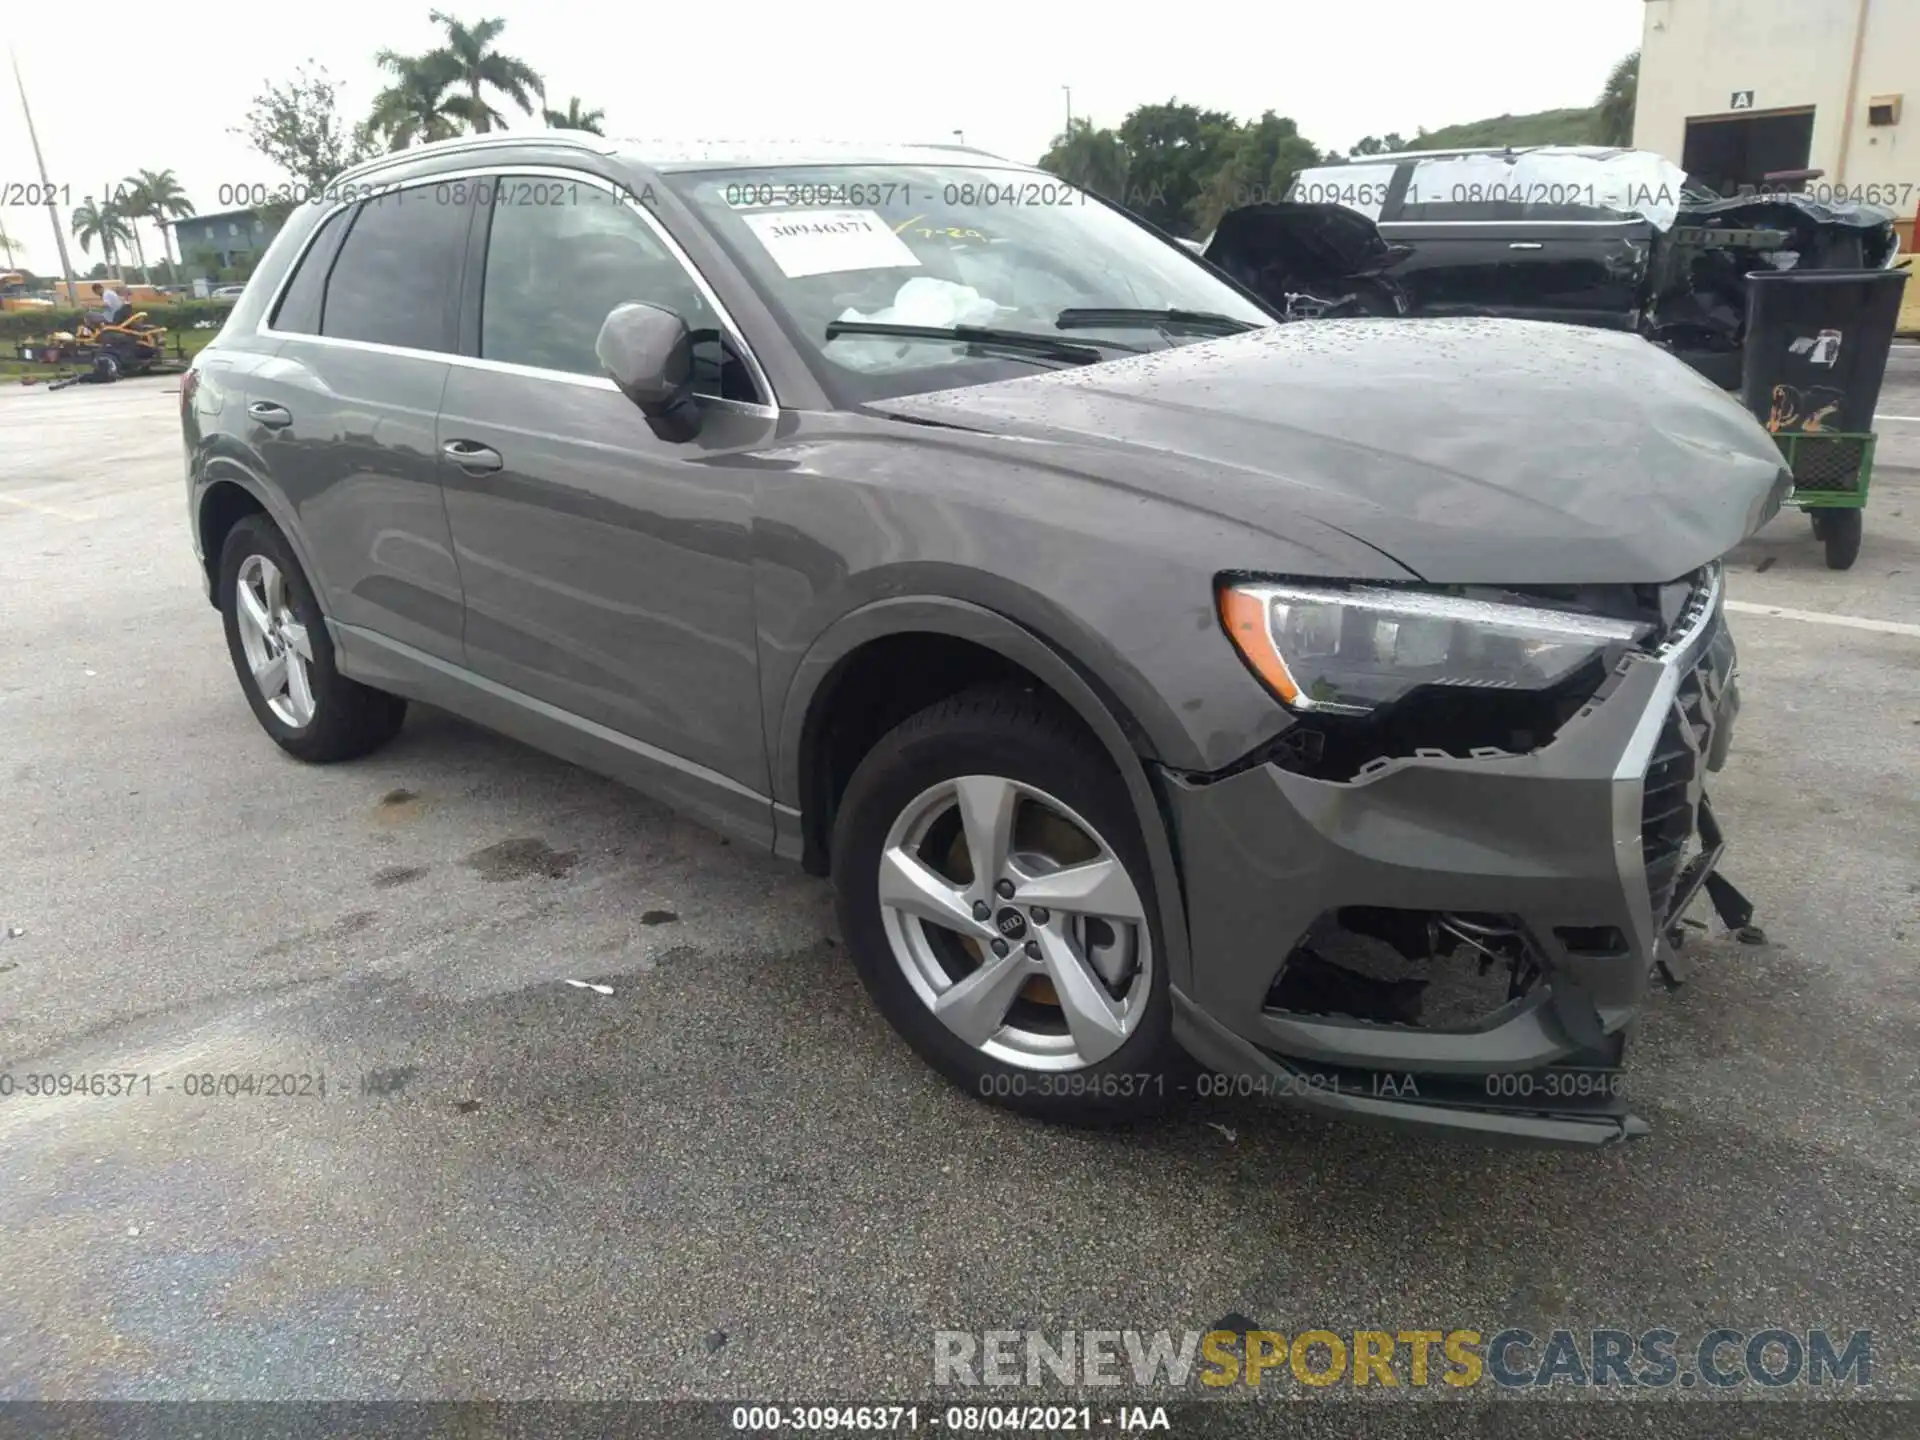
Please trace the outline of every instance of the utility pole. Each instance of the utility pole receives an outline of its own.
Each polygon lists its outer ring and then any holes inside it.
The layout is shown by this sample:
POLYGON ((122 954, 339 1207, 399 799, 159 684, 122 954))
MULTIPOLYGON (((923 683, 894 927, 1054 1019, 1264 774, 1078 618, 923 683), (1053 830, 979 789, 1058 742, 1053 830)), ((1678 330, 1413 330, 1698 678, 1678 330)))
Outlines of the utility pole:
POLYGON ((17 63, 17 54, 10 48, 10 58, 37 166, 60 261, 68 305, 78 305, 73 274, 54 196, 38 141, 17 63))
POLYGON ((1063 84, 1062 88, 1065 95, 1066 123, 1066 129, 1062 136, 1070 136, 1073 116, 1071 105, 1071 87, 1063 84))

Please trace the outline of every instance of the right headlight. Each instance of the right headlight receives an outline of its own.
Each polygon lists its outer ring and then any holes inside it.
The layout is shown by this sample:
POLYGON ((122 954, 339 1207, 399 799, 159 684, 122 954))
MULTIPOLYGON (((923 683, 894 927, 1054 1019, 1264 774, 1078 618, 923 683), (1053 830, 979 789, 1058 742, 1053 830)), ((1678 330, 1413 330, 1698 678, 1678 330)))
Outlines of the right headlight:
POLYGON ((1628 644, 1653 628, 1644 623, 1457 596, 1380 588, 1329 589, 1251 582, 1222 587, 1218 605, 1227 633, 1253 672, 1292 710, 1364 716, 1422 686, 1547 691, 1608 650, 1628 644))

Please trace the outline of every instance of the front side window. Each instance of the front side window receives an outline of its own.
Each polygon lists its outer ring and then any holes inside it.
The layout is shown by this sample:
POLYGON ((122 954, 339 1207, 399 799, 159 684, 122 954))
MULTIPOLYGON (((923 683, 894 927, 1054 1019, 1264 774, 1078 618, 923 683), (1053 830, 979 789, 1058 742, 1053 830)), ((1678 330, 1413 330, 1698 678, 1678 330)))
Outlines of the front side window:
POLYGON ((480 355, 485 359, 580 375, 603 376, 594 346, 608 311, 627 301, 651 304, 677 313, 695 335, 696 391, 742 401, 758 398, 731 348, 720 339, 718 317, 691 273, 627 199, 593 182, 544 176, 502 176, 492 183, 492 209, 481 304, 480 355))
POLYGON ((422 185, 362 201, 332 269, 322 309, 321 333, 326 336, 416 349, 451 352, 455 347, 457 303, 469 212, 468 205, 448 198, 446 186, 422 185))
POLYGON ((832 394, 844 404, 1019 375, 1071 361, 1040 346, 1019 350, 953 339, 828 334, 834 322, 1013 331, 1112 356, 1188 343, 1272 322, 1271 316, 1194 256, 1074 186, 1038 172, 968 166, 823 165, 681 172, 667 177, 746 272, 832 394), (1152 318, 1170 311, 1209 317, 1199 322, 1152 318), (1089 324, 1090 311, 1108 312, 1110 320, 1089 324))

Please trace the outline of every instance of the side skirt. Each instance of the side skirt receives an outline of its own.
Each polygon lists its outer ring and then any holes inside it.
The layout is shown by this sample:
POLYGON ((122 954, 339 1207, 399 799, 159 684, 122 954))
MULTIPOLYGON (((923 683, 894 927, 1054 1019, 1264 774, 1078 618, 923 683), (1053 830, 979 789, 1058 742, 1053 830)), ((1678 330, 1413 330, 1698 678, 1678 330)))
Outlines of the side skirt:
POLYGON ((467 720, 598 773, 661 801, 703 824, 760 848, 775 848, 774 805, 770 798, 704 767, 376 633, 328 619, 340 672, 355 681, 442 708, 467 720))

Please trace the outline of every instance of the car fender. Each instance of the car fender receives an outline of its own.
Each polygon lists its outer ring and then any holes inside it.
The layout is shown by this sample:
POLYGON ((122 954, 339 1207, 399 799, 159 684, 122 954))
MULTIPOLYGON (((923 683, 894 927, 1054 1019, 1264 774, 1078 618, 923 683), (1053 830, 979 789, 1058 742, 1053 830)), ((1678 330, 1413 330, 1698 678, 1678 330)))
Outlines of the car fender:
MULTIPOLYGON (((786 817, 798 817, 804 732, 813 704, 842 661, 869 642, 899 633, 936 633, 982 645, 1032 673, 1066 703, 1099 740, 1126 785, 1147 851, 1157 898, 1170 981, 1177 990, 1189 989, 1190 966, 1183 895, 1166 819, 1133 734, 1139 729, 1063 651, 1021 622, 977 603, 945 596, 897 596, 876 600, 847 613, 816 638, 795 670, 780 710, 775 745, 775 797, 786 817)), ((797 850, 797 838, 781 846, 797 850)))
MULTIPOLYGON (((279 489, 264 477, 265 468, 257 455, 232 440, 216 440, 220 448, 204 456, 194 485, 191 508, 194 546, 199 550, 205 501, 216 485, 232 484, 247 492, 258 503, 286 539, 312 589, 323 614, 332 614, 331 594, 325 578, 300 531, 295 512, 279 489)), ((211 583, 217 581, 218 555, 201 555, 211 583)))

